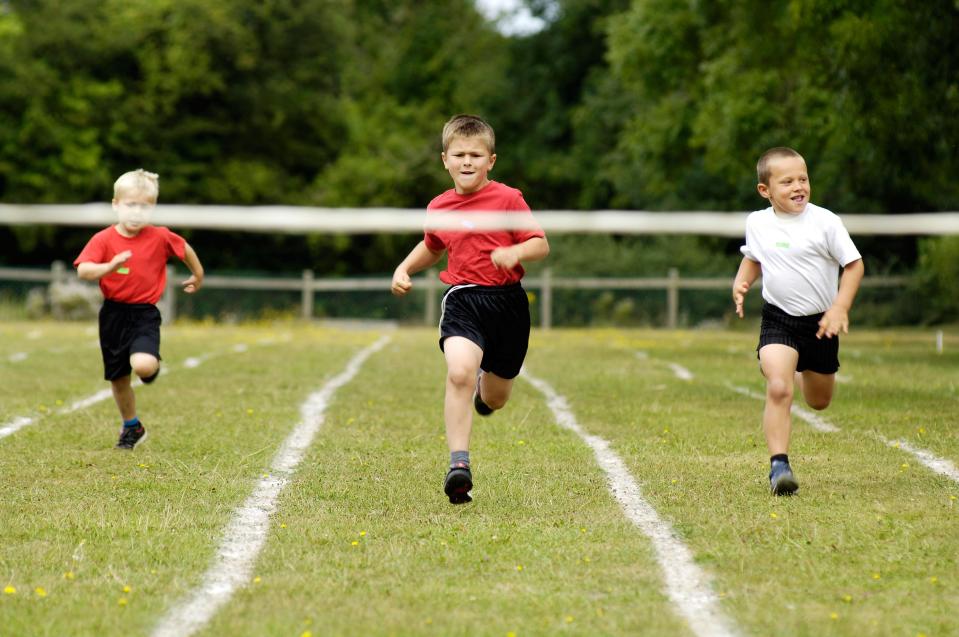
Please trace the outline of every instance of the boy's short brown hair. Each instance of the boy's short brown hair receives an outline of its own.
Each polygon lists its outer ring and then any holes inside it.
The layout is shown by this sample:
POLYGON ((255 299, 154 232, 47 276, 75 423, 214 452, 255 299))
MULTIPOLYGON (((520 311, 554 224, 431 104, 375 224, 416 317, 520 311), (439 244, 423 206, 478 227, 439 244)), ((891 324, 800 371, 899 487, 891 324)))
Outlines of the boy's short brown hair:
POLYGON ((769 166, 772 160, 783 157, 797 157, 802 159, 802 155, 793 149, 788 147, 774 147, 764 152, 757 162, 757 177, 759 182, 768 186, 768 181, 771 175, 771 170, 769 166))
POLYGON ((114 185, 114 199, 118 199, 122 195, 139 194, 143 194, 157 201, 159 189, 158 182, 159 176, 155 173, 149 172, 141 168, 134 171, 130 171, 120 176, 116 181, 114 185))
POLYGON ((452 140, 455 136, 468 137, 481 137, 485 143, 491 155, 495 153, 495 134, 492 127, 488 123, 478 116, 467 114, 460 114, 452 117, 443 127, 442 138, 443 152, 447 151, 452 140))

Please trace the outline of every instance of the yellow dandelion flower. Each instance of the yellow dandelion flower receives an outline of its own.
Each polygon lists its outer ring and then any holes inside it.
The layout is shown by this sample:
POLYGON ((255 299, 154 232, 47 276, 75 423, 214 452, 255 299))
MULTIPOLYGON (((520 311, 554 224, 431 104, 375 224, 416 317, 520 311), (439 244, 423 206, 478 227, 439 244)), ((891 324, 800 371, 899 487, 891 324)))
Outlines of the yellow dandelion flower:
POLYGON ((42 587, 36 587, 35 589, 35 593, 37 596, 42 598, 47 596, 47 591, 42 587))
POLYGON ((950 500, 954 502, 955 500, 956 502, 957 498, 955 495, 951 495, 950 498, 950 500))
POLYGON ((118 605, 122 607, 124 607, 128 605, 128 601, 126 597, 122 597, 118 599, 118 605))
POLYGON ((114 480, 118 480, 118 476, 116 475, 112 475, 112 479, 114 480))
POLYGON ((516 637, 516 633, 512 631, 508 631, 506 637, 516 637))
POLYGON ((519 572, 523 571, 523 566, 521 565, 516 565, 515 569, 516 567, 517 572, 519 572))
POLYGON ((60 399, 56 399, 55 404, 58 406, 62 406, 64 403, 64 401, 60 399))
POLYGON ((581 533, 586 533, 586 528, 582 528, 580 529, 581 533))
POLYGON ((893 446, 895 448, 899 448, 900 446, 900 442, 898 441, 894 441, 893 446))
POLYGON ((130 593, 132 590, 130 586, 129 585, 125 585, 122 590, 125 593, 130 593))
POLYGON ((778 517, 777 513, 771 511, 770 516, 773 519, 777 519, 778 517))
POLYGON ((938 578, 935 576, 933 576, 929 578, 929 582, 934 585, 938 583, 938 578))
POLYGON ((280 526, 280 528, 287 528, 287 527, 286 523, 281 523, 280 526))
POLYGON ((312 632, 308 630, 302 633, 300 637, 312 637, 312 632))
POLYGON ((851 595, 845 594, 842 599, 846 603, 851 603, 853 598, 852 597, 851 595))
POLYGON ((255 576, 253 579, 253 583, 255 584, 259 584, 262 582, 262 578, 259 576, 255 576))
POLYGON ((583 562, 586 563, 590 563, 591 560, 590 557, 586 556, 583 557, 583 562))
POLYGON ((909 467, 908 463, 904 463, 901 465, 901 469, 907 469, 909 467))
POLYGON ((838 613, 834 612, 831 612, 830 615, 830 619, 834 620, 838 620, 839 616, 838 613))
POLYGON ((4 594, 11 595, 17 594, 16 593, 16 589, 15 587, 11 585, 7 585, 4 589, 4 594))
POLYGON ((366 531, 364 530, 365 531, 360 531, 359 535, 362 537, 366 536, 366 531))
POLYGON ((878 580, 881 578, 881 574, 877 572, 872 574, 872 579, 877 580, 878 580))
POLYGON ((677 484, 678 480, 674 478, 674 479, 671 480, 671 484, 677 484))
POLYGON ((573 616, 567 615, 566 617, 565 615, 564 622, 568 624, 573 622, 574 620, 573 616))
POLYGON ((147 465, 143 463, 140 463, 138 464, 139 468, 146 468, 147 465))
POLYGON ((429 618, 426 618, 425 622, 427 625, 431 625, 433 623, 433 619, 431 617, 427 617, 429 618))
POLYGON ((355 540, 351 542, 352 546, 358 546, 360 542, 355 540))
POLYGON ((75 575, 72 571, 68 571, 63 574, 63 578, 67 580, 71 580, 75 579, 75 575))
POLYGON ((523 440, 519 440, 517 443, 517 445, 525 445, 525 441, 523 440))
POLYGON ((926 432, 925 428, 923 427, 919 427, 918 429, 918 433, 921 434, 925 434, 926 432))
POLYGON ((254 412, 254 410, 250 408, 249 408, 245 410, 248 415, 252 415, 254 412))

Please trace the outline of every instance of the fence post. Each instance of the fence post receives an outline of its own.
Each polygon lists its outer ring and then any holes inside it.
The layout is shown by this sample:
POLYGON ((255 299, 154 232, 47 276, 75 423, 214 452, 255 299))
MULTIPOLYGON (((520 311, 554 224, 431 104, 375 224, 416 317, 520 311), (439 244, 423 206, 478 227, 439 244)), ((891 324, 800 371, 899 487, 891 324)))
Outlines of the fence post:
POLYGON ((56 260, 51 263, 51 284, 64 284, 66 281, 66 273, 64 261, 56 260))
POLYGON ((435 326, 437 323, 436 309, 437 303, 436 299, 438 287, 436 281, 436 270, 431 268, 425 272, 425 292, 424 321, 427 326, 435 326))
POLYGON ((679 273, 677 268, 669 268, 668 273, 667 300, 667 327, 670 329, 676 329, 678 320, 679 288, 679 273))
POLYGON ((311 269, 304 269, 302 272, 301 311, 301 316, 303 320, 308 321, 312 320, 314 313, 314 300, 315 296, 313 287, 314 273, 311 269))
POLYGON ((541 278, 542 282, 541 293, 541 305, 540 309, 541 315, 541 328, 544 330, 550 330, 552 325, 552 303, 553 295, 551 267, 544 267, 541 278))
POLYGON ((175 294, 177 286, 174 279, 175 275, 173 266, 166 265, 166 283, 164 291, 158 304, 158 308, 161 314, 161 324, 170 324, 175 320, 176 308, 175 294))

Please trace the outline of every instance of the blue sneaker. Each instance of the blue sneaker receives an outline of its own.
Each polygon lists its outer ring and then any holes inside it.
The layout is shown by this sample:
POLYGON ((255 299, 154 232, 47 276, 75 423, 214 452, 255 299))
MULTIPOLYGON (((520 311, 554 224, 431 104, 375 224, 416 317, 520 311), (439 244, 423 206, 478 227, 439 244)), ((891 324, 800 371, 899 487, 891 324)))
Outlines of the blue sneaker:
POLYGON ((778 461, 773 463, 769 474, 770 486, 772 495, 792 495, 798 490, 799 486, 798 481, 795 477, 789 464, 785 462, 778 461))

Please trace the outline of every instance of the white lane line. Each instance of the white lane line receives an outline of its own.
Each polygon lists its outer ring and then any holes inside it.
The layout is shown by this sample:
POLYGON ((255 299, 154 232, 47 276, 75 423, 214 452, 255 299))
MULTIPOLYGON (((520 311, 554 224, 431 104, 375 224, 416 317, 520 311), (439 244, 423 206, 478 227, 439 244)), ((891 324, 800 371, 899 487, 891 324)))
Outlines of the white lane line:
POLYGON ((662 362, 669 368, 678 379, 686 381, 690 381, 694 379, 694 376, 690 370, 676 363, 664 361, 659 361, 655 359, 651 359, 647 352, 643 351, 636 351, 634 353, 637 359, 645 361, 652 360, 657 363, 662 362))
POLYGON ((260 480, 247 500, 237 509, 228 525, 212 566, 204 575, 202 582, 188 597, 173 607, 161 620, 152 633, 153 637, 188 636, 203 628, 238 589, 249 581, 253 566, 265 543, 278 496, 288 482, 324 421, 326 409, 336 391, 352 379, 366 360, 389 342, 390 336, 384 336, 355 355, 348 363, 345 370, 331 379, 318 391, 310 395, 301 407, 301 421, 286 439, 275 456, 268 476, 260 480))
MULTIPOLYGON (((959 470, 951 461, 937 456, 929 451, 915 446, 904 440, 890 440, 879 434, 872 434, 879 440, 888 446, 902 450, 914 456, 923 465, 935 472, 959 483, 959 470)), ((792 412, 818 430, 827 433, 833 433, 841 430, 837 427, 824 420, 814 413, 797 406, 793 404, 792 412)), ((749 390, 745 388, 727 384, 728 388, 746 396, 760 400, 765 400, 765 396, 749 390)))
POLYGON ((680 365, 675 363, 670 362, 666 364, 672 370, 675 376, 681 380, 687 381, 691 381, 694 377, 692 373, 686 368, 680 365))
POLYGON ((557 393, 548 383, 529 374, 524 368, 521 375, 546 397, 547 403, 559 425, 577 434, 593 451, 600 466, 606 474, 613 494, 623 508, 628 518, 651 540, 665 580, 668 596, 696 635, 703 637, 722 637, 736 634, 731 623, 721 611, 718 597, 711 588, 707 574, 696 565, 692 553, 676 535, 669 523, 661 518, 654 508, 642 498, 639 486, 626 468, 624 463, 605 439, 586 433, 578 423, 565 398, 557 393))
MULTIPOLYGON (((88 396, 74 401, 70 405, 56 411, 57 415, 66 415, 86 408, 112 397, 112 389, 104 389, 88 396)), ((35 423, 44 416, 20 416, 0 426, 0 439, 7 437, 23 428, 35 423)), ((192 357, 185 360, 183 364, 185 368, 195 368, 205 361, 217 355, 215 354, 207 354, 199 357, 192 357)), ((161 367, 161 376, 170 372, 170 367, 161 367)), ((138 378, 131 384, 135 387, 142 386, 142 382, 138 378)))
POLYGON ((902 449, 913 455, 924 465, 931 470, 952 480, 959 483, 959 469, 950 461, 936 456, 927 450, 916 447, 907 441, 901 439, 897 440, 890 440, 880 435, 876 435, 879 439, 890 447, 902 449))
POLYGON ((28 358, 28 352, 16 352, 9 356, 8 360, 13 363, 20 362, 28 358))

